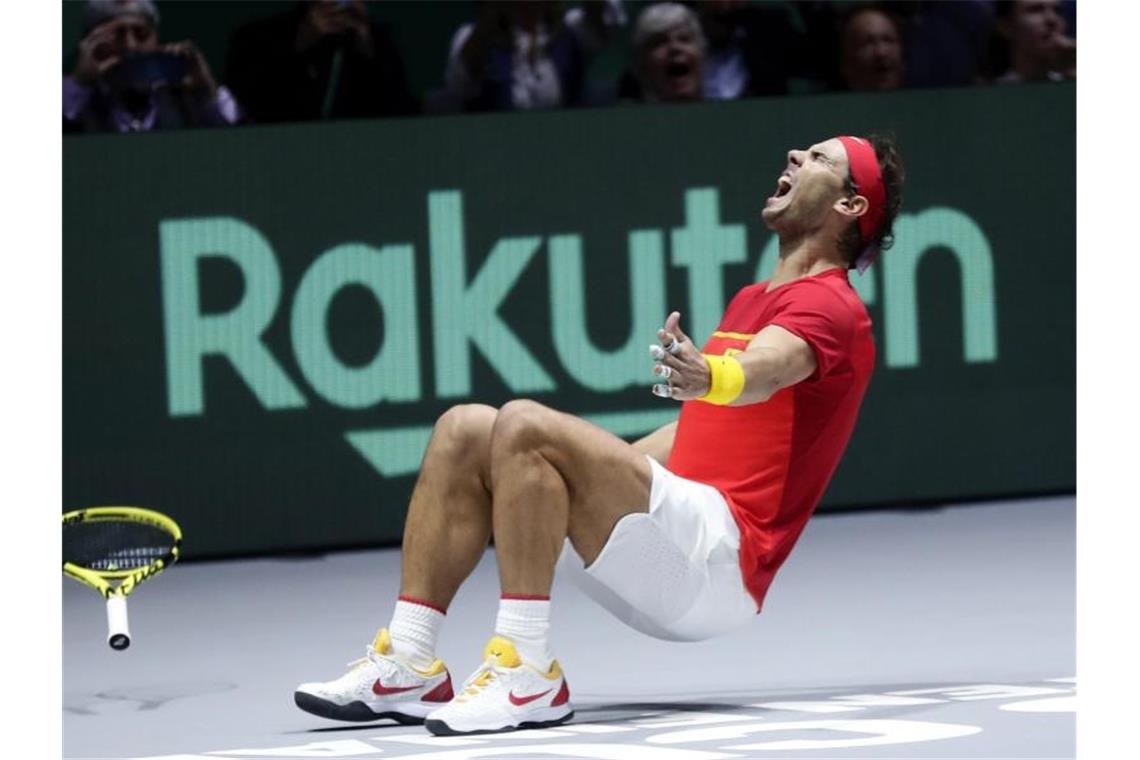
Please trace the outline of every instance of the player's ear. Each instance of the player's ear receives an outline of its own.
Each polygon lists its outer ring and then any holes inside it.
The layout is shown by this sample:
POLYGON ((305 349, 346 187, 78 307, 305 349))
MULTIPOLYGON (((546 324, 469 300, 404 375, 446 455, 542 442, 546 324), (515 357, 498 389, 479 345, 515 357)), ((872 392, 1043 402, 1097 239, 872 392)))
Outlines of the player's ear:
POLYGON ((859 217, 868 212, 869 206, 869 200, 864 196, 856 194, 857 195, 842 197, 835 202, 833 209, 845 217, 850 219, 859 217))

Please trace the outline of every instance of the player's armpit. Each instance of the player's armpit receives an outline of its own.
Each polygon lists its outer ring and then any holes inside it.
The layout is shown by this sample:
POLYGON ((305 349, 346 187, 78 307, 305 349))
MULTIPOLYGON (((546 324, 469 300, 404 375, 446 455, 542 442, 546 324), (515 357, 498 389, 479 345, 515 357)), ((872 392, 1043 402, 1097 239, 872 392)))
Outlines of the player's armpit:
POLYGON ((745 378, 744 391, 731 405, 738 406, 766 401, 781 389, 789 387, 810 377, 817 369, 817 360, 814 352, 806 341, 789 331, 777 325, 769 325, 754 336, 745 351, 734 356, 743 366, 745 378))
POLYGON ((633 447, 640 452, 649 456, 664 466, 670 455, 673 445, 677 423, 676 421, 665 425, 631 444, 633 447))

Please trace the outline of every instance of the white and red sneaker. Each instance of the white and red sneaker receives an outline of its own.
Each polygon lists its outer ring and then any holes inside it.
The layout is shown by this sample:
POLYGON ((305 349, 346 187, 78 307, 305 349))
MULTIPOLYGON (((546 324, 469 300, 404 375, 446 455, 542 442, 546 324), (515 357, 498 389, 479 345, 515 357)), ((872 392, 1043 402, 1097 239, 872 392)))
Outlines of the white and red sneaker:
POLYGON ((403 724, 421 724, 427 714, 453 698, 451 678, 443 662, 437 658, 427 671, 419 671, 393 654, 388 629, 381 629, 364 657, 350 664, 350 670, 338 679, 328 682, 313 682, 301 684, 294 692, 295 704, 304 711, 329 719, 362 722, 388 718, 403 724))
POLYGON ((568 685, 556 660, 545 674, 523 663, 511 641, 495 635, 484 648, 484 664, 469 678, 451 701, 428 715, 424 725, 431 733, 442 736, 468 734, 494 733, 521 729, 550 727, 564 723, 574 716, 569 697, 568 685))

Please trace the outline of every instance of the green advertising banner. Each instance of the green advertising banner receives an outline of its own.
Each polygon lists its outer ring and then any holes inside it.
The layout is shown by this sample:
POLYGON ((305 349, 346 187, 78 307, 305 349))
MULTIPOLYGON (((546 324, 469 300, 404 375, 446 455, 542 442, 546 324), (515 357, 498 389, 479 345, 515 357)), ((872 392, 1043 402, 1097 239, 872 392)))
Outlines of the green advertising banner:
POLYGON ((895 248, 864 276, 851 275, 873 318, 880 359, 859 424, 822 508, 876 506, 1072 490, 1075 480, 1075 86, 1055 85, 791 99, 532 114, 505 114, 64 139, 64 507, 134 503, 168 512, 182 523, 190 558, 397 542, 410 492, 434 420, 452 404, 528 397, 594 421, 619 435, 634 438, 676 418, 676 404, 654 397, 647 349, 667 312, 677 308, 690 335, 708 337, 732 293, 772 271, 778 248, 758 216, 791 149, 837 134, 890 129, 900 142, 909 177, 895 248))

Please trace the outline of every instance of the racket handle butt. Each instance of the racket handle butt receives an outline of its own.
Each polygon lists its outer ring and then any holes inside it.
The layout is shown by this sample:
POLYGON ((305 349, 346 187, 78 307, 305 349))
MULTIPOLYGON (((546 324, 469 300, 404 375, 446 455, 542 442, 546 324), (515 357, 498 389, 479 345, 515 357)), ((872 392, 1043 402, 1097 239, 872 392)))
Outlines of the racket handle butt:
POLYGON ((108 643, 111 648, 117 650, 123 650, 129 647, 131 641, 128 624, 126 598, 117 594, 110 596, 107 600, 108 632, 108 643))

